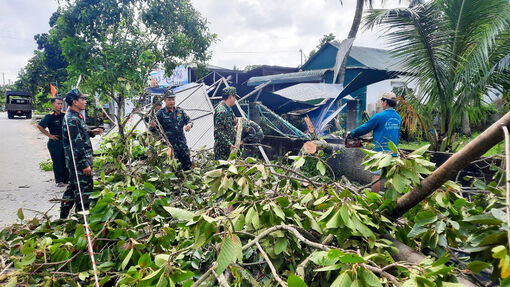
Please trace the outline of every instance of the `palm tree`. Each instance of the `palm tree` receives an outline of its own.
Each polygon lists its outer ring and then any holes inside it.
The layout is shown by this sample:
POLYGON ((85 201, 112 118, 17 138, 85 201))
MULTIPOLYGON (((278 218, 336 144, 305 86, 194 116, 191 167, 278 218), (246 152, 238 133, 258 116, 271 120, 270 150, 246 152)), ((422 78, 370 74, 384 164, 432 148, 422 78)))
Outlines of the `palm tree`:
POLYGON ((433 0, 410 8, 388 9, 378 9, 369 11, 364 19, 367 29, 379 25, 388 28, 383 36, 390 42, 393 54, 400 60, 403 71, 416 76, 419 97, 421 103, 433 108, 438 112, 439 124, 433 145, 435 149, 443 151, 451 149, 455 128, 460 122, 467 106, 476 106, 481 104, 483 95, 491 88, 501 89, 509 81, 510 47, 509 27, 510 23, 510 4, 505 0, 433 0))
MULTIPOLYGON (((357 35, 361 21, 364 7, 366 3, 371 9, 373 0, 356 0, 356 6, 354 18, 348 35, 346 39, 354 39, 357 35)), ((344 81, 347 62, 348 57, 350 52, 350 47, 342 61, 339 71, 338 76, 340 85, 341 83, 342 85, 344 81)), ((336 79, 333 79, 334 83, 336 79)))

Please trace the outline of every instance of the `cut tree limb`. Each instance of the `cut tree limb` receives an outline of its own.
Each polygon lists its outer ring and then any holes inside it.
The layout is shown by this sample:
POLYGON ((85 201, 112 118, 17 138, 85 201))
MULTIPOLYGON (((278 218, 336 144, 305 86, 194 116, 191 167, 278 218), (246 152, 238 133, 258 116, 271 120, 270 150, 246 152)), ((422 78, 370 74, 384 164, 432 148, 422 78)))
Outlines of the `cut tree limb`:
POLYGON ((510 111, 499 120, 493 124, 481 134, 465 146, 458 152, 454 154, 443 164, 425 179, 421 181, 420 185, 416 187, 410 192, 398 199, 396 207, 390 216, 395 219, 400 217, 410 209, 426 198, 447 181, 454 176, 461 170, 468 166, 470 162, 480 157, 503 139, 503 132, 500 126, 510 126, 510 111))
MULTIPOLYGON (((393 244, 400 252, 391 255, 397 261, 403 261, 414 264, 420 264, 426 257, 424 254, 417 252, 410 247, 402 243, 396 239, 390 236, 385 236, 386 239, 390 240, 393 244)), ((477 285, 473 283, 468 280, 461 274, 455 276, 459 283, 460 283, 467 287, 476 287, 477 285)))

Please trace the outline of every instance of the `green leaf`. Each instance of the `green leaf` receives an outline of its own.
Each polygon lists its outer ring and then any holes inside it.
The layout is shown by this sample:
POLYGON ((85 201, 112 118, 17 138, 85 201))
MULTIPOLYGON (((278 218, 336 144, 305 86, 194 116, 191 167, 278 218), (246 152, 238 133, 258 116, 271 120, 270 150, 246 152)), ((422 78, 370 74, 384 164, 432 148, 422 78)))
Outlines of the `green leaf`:
POLYGON ((283 220, 285 220, 285 214, 281 208, 277 205, 272 203, 271 206, 273 210, 278 217, 283 220))
POLYGON ((417 149, 410 154, 411 155, 423 155, 429 148, 430 144, 426 144, 428 145, 425 145, 417 149))
POLYGON ((349 274, 346 272, 344 272, 338 276, 332 284, 331 287, 351 287, 352 285, 352 281, 349 274))
POLYGON ((132 248, 124 259, 121 264, 121 270, 124 270, 125 268, 128 264, 130 260, 133 253, 133 250, 135 249, 132 248))
POLYGON ((228 169, 229 172, 233 174, 238 174, 238 171, 236 166, 234 165, 230 165, 228 169))
POLYGON ((280 206, 284 207, 284 208, 289 206, 290 204, 290 202, 288 198, 282 196, 275 199, 275 200, 280 206))
POLYGON ((24 218, 24 214, 22 208, 19 208, 17 212, 17 216, 20 220, 24 220, 25 216, 24 218))
POLYGON ((308 287, 308 285, 299 277, 293 274, 292 274, 288 277, 287 281, 288 287, 308 287))
POLYGON ((416 216, 415 221, 415 225, 422 226, 435 222, 437 219, 437 217, 435 213, 430 211, 420 211, 416 216))
POLYGON ((326 168, 324 164, 323 165, 322 161, 318 160, 316 165, 316 169, 319 170, 320 174, 324 176, 326 172, 326 168))
POLYGON ((327 266, 335 264, 338 260, 338 258, 331 258, 328 256, 328 252, 324 251, 315 251, 310 257, 310 261, 319 266, 327 266))
POLYGON ((388 145, 390 150, 394 152, 394 153, 398 153, 398 149, 396 145, 391 141, 389 141, 388 145))
POLYGON ((304 165, 305 161, 306 161, 304 157, 300 157, 297 161, 294 162, 293 167, 296 169, 298 169, 304 165))
POLYGON ((234 247, 234 243, 231 238, 230 236, 226 236, 223 240, 222 242, 220 251, 217 260, 218 265, 217 268, 216 272, 217 274, 221 274, 225 271, 229 264, 233 262, 234 261, 236 257, 234 247))
POLYGON ((116 219, 113 221, 119 225, 119 226, 124 227, 128 227, 128 226, 127 222, 121 219, 116 219))
POLYGON ((421 235, 427 231, 428 231, 428 229, 424 227, 417 225, 415 225, 409 233, 408 236, 410 238, 414 238, 420 235, 421 235))
POLYGON ((379 160, 378 168, 381 168, 386 167, 390 165, 391 165, 392 159, 393 158, 391 154, 386 155, 380 162, 379 160))
POLYGON ((274 246, 274 252, 277 256, 278 255, 284 251, 287 247, 288 246, 288 242, 286 238, 284 237, 278 239, 274 246))
POLYGON ((328 222, 327 221, 326 227, 330 229, 338 228, 338 227, 342 226, 342 219, 340 213, 340 211, 337 211, 331 218, 328 222))
POLYGON ((25 255, 22 260, 21 263, 23 266, 31 265, 36 259, 35 253, 31 252, 31 253, 25 255))
POLYGON ((172 215, 172 217, 176 218, 180 220, 189 221, 191 221, 195 215, 195 213, 188 211, 183 209, 165 206, 164 209, 172 215))
POLYGON ((471 270, 474 273, 478 273, 487 268, 491 266, 491 264, 486 262, 478 261, 473 261, 468 264, 467 269, 471 270))
POLYGON ((242 245, 240 238, 237 235, 233 234, 232 236, 232 240, 234 248, 234 252, 236 257, 239 262, 242 262, 243 258, 243 254, 242 245))
POLYGON ((15 275, 13 278, 12 276, 9 280, 9 282, 4 286, 7 287, 16 287, 17 285, 17 278, 15 275))
POLYGON ((349 264, 358 263, 362 263, 367 262, 363 258, 357 255, 353 254, 345 254, 339 257, 339 261, 343 263, 351 263, 349 264))
POLYGON ((382 287, 382 285, 378 277, 371 271, 366 269, 360 268, 361 269, 357 269, 358 274, 361 278, 364 283, 363 286, 369 286, 378 287, 382 287))
POLYGON ((153 272, 147 276, 142 279, 142 281, 149 281, 154 279, 160 274, 164 271, 165 268, 161 268, 153 272))
POLYGON ((83 281, 85 280, 89 277, 89 273, 87 272, 81 272, 80 274, 79 272, 78 278, 83 281))
POLYGON ((498 219, 491 215, 483 214, 481 215, 477 215, 468 217, 463 220, 465 222, 469 222, 475 224, 479 224, 496 225, 500 225, 502 222, 498 219))
POLYGON ((155 256, 154 263, 155 263, 157 267, 161 267, 167 264, 170 257, 168 254, 159 254, 155 256))
POLYGON ((260 220, 258 212, 256 209, 257 208, 253 208, 254 213, 253 214, 251 222, 254 228, 254 229, 258 230, 260 227, 260 220))
POLYGON ((501 245, 497 246, 492 249, 493 254, 493 258, 502 259, 504 258, 507 253, 505 246, 501 245))

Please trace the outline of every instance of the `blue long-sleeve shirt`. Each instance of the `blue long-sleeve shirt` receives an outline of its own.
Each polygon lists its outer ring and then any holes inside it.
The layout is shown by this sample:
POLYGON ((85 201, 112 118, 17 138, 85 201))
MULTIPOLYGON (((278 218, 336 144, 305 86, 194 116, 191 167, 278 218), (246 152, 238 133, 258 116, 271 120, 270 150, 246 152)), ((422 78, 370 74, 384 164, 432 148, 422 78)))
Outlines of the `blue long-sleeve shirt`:
POLYGON ((385 110, 376 114, 370 118, 370 120, 365 123, 357 128, 351 131, 351 135, 354 137, 358 137, 368 133, 373 130, 373 135, 374 151, 390 151, 388 144, 390 140, 391 141, 398 146, 400 132, 401 120, 401 116, 393 108, 389 108, 385 110))

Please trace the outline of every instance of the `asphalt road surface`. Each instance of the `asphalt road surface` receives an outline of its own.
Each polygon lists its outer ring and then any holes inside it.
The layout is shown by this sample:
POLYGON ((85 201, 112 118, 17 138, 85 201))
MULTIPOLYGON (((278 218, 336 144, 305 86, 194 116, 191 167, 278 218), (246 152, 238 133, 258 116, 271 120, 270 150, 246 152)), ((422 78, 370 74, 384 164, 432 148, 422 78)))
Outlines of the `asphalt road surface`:
POLYGON ((50 158, 46 145, 47 137, 40 133, 35 126, 35 121, 22 118, 9 119, 4 111, 0 116, 0 228, 19 222, 17 215, 18 208, 22 208, 26 219, 36 216, 41 217, 37 211, 48 214, 53 218, 57 218, 59 213, 59 205, 48 201, 53 198, 61 198, 64 188, 56 188, 52 171, 47 172, 40 169, 39 163, 50 158))

